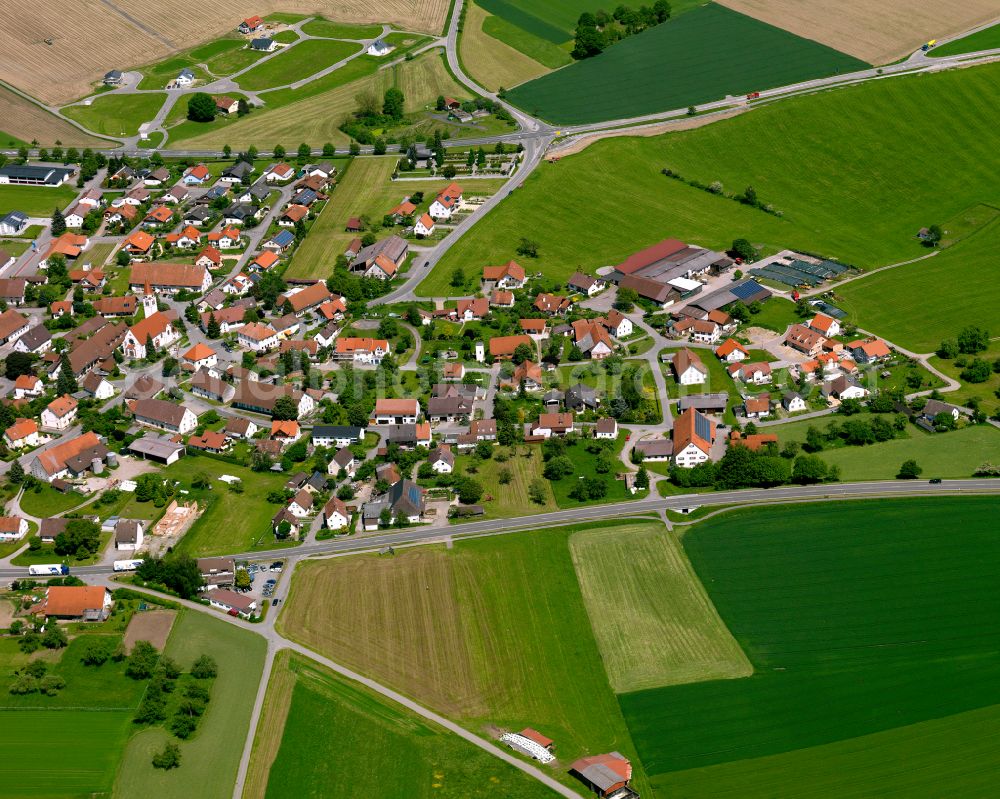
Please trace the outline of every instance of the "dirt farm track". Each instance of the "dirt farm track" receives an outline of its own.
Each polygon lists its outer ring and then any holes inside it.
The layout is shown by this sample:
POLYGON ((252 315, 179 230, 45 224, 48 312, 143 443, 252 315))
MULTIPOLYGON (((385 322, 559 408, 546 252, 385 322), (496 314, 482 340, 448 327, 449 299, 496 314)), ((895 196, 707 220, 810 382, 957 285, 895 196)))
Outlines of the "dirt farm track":
POLYGON ((127 69, 164 59, 174 53, 235 30, 240 20, 254 14, 265 15, 275 11, 324 15, 343 22, 385 22, 410 30, 440 34, 447 12, 448 0, 381 0, 376 4, 360 0, 216 0, 210 3, 140 0, 49 0, 15 9, 0 32, 0 78, 50 104, 61 104, 86 96, 104 73, 111 69, 127 69))
POLYGON ((843 0, 834 3, 829 0, 719 0, 720 4, 796 34, 822 43, 876 65, 890 63, 913 52, 929 39, 942 39, 996 19, 1000 16, 1000 4, 995 0, 843 0))

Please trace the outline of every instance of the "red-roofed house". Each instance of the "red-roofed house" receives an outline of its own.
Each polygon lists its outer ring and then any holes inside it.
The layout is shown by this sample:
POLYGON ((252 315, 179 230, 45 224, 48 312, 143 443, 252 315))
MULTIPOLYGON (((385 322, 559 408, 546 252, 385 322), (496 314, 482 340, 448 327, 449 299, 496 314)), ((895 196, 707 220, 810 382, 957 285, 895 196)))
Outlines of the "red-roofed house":
POLYGON ((435 228, 435 224, 434 220, 429 214, 425 213, 414 223, 414 233, 419 237, 427 237, 433 235, 435 228))
POLYGON ((524 268, 512 260, 502 266, 487 266, 483 268, 482 283, 484 293, 496 289, 513 290, 523 288, 526 281, 526 274, 524 268))
POLYGON ((738 342, 734 339, 728 338, 715 351, 716 356, 727 363, 733 363, 743 361, 749 357, 749 352, 738 342))

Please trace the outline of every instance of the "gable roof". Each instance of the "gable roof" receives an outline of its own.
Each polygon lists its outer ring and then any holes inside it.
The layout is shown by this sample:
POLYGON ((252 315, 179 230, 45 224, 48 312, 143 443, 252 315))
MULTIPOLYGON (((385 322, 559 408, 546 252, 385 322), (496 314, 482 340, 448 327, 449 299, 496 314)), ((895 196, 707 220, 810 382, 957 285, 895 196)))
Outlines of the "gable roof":
POLYGON ((703 374, 708 374, 708 370, 698 356, 688 348, 682 348, 676 352, 672 359, 672 364, 676 374, 679 376, 684 374, 690 367, 694 367, 695 369, 703 374))
POLYGON ((680 453, 691 443, 707 455, 710 451, 715 434, 715 423, 700 413, 694 407, 689 407, 677 416, 674 426, 672 436, 674 453, 680 453))

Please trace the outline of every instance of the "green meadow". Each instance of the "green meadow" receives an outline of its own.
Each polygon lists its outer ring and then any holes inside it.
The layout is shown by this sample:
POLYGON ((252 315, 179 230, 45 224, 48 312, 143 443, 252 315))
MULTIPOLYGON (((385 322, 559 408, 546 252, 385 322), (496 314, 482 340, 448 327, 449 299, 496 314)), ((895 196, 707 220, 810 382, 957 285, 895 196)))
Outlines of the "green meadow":
POLYGON ((713 776, 757 795, 822 795, 807 776, 818 770, 833 795, 888 795, 913 782, 913 775, 871 754, 873 750, 900 753, 934 739, 941 748, 924 771, 921 795, 933 795, 933 786, 952 779, 951 791, 965 795, 983 780, 983 763, 965 751, 1000 703, 1000 623, 993 577, 1000 562, 1000 540, 994 535, 994 498, 929 498, 828 504, 734 512, 699 524, 684 536, 684 547, 719 614, 755 668, 750 678, 659 688, 619 697, 646 771, 665 795, 721 795, 713 776))
MULTIPOLYGON (((1000 139, 993 111, 1000 99, 1000 64, 932 75, 897 78, 790 99, 697 129, 647 138, 621 138, 599 141, 577 155, 541 165, 520 188, 482 220, 448 252, 418 289, 425 297, 446 294, 452 270, 505 262, 514 257, 522 235, 539 243, 538 259, 526 259, 526 268, 563 280, 576 270, 618 263, 632 252, 670 236, 708 247, 727 248, 740 236, 772 251, 789 248, 825 255, 866 269, 916 258, 927 253, 915 237, 919 228, 951 219, 980 203, 1000 205, 1000 186, 982 165, 994 162, 1000 139), (707 185, 719 180, 726 192, 740 193, 750 184, 761 199, 784 214, 779 218, 660 175, 664 167, 707 185), (928 176, 926 164, 948 165, 928 176)), ((968 239, 952 247, 957 258, 968 239)))

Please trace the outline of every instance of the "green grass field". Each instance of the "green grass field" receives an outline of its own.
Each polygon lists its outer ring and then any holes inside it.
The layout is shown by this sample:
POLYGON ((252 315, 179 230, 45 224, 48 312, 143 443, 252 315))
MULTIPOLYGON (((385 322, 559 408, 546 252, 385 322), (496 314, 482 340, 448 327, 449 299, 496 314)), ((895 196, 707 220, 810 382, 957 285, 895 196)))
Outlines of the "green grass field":
POLYGON ((646 492, 642 489, 633 495, 626 489, 624 481, 615 479, 616 474, 627 470, 617 457, 624 445, 625 433, 623 430, 610 450, 612 465, 611 473, 601 474, 596 472, 597 454, 586 451, 582 441, 568 447, 566 454, 573 462, 575 471, 559 480, 550 481, 553 495, 558 506, 563 509, 577 507, 584 505, 626 501, 644 497, 646 492), (607 486, 607 494, 599 500, 590 500, 583 502, 569 495, 579 480, 585 476, 601 478, 607 486))
POLYGON ((499 789, 509 799, 531 799, 553 795, 538 782, 466 742, 364 688, 348 682, 298 656, 285 656, 275 667, 292 669, 295 681, 281 744, 270 771, 266 796, 280 799, 290 795, 334 799, 373 796, 395 799, 494 797, 499 789), (337 731, 335 735, 316 735, 317 730, 337 731))
POLYGON ((488 35, 510 46, 550 69, 555 69, 571 64, 573 60, 567 51, 554 44, 549 40, 533 35, 502 17, 496 16, 488 16, 483 23, 483 31, 488 35))
POLYGON ((320 18, 315 18, 301 27, 302 31, 311 36, 339 39, 364 40, 379 36, 382 30, 382 25, 356 25, 336 22, 320 18))
MULTIPOLYGON (((621 696, 621 703, 646 768, 665 795, 721 795, 706 767, 727 763, 729 775, 756 786, 760 795, 789 795, 789 775, 818 769, 844 786, 825 795, 889 795, 914 778, 913 759, 905 773, 872 753, 864 736, 882 735, 881 743, 900 753, 926 736, 912 726, 930 722, 938 727, 937 742, 947 749, 918 771, 929 785, 945 776, 958 781, 949 789, 960 793, 984 780, 981 762, 964 748, 982 726, 969 712, 1000 703, 998 625, 992 575, 1000 562, 1000 540, 993 534, 995 502, 992 498, 931 498, 810 505, 790 514, 786 508, 738 511, 699 524, 684 536, 684 547, 717 609, 755 666, 753 677, 649 690, 621 696), (679 793, 685 779, 694 779, 702 792, 679 793), (830 746, 837 759, 823 765, 830 746)), ((807 777, 801 795, 820 795, 807 777)))
MULTIPOLYGON (((524 515, 529 510, 536 513, 556 511, 559 507, 552 496, 551 483, 544 480, 546 499, 545 504, 537 504, 530 500, 528 491, 531 481, 540 477, 543 469, 540 448, 536 446, 517 447, 517 453, 503 463, 494 459, 479 462, 474 478, 486 488, 484 499, 480 501, 488 518, 505 518, 524 515), (506 469, 511 473, 511 480, 506 486, 499 482, 499 473, 506 469), (486 495, 493 499, 485 499, 486 495)), ((471 456, 459 455, 456 460, 456 466, 459 471, 465 471, 471 462, 471 456)))
POLYGON ((360 51, 360 45, 346 42, 314 40, 307 40, 283 52, 278 54, 238 77, 240 85, 245 90, 258 90, 283 86, 308 77, 360 51))
POLYGON ((10 185, 0 186, 0 209, 9 210, 19 210, 31 216, 50 217, 57 206, 61 211, 73 201, 77 194, 76 188, 70 183, 57 187, 24 186, 10 185))
POLYGON ((164 651, 186 670, 203 653, 210 653, 218 663, 219 673, 212 685, 211 702, 195 736, 187 741, 180 741, 182 762, 178 769, 165 772, 151 767, 150 759, 172 737, 162 728, 152 728, 136 734, 129 742, 115 782, 114 796, 126 799, 152 794, 161 799, 230 799, 250 719, 253 702, 261 676, 266 646, 263 638, 212 616, 207 612, 187 611, 177 618, 164 651))
POLYGON ((838 73, 847 73, 869 67, 866 63, 835 50, 715 4, 705 5, 613 45, 597 56, 517 87, 508 93, 509 101, 556 124, 578 124, 635 116, 689 106, 838 73))
MULTIPOLYGON (((1000 377, 1000 373, 994 372, 986 382, 978 384, 966 383, 958 390, 954 392, 950 392, 946 395, 947 401, 957 404, 968 406, 969 401, 974 398, 978 400, 983 411, 990 415, 1000 410, 1000 377)), ((929 360, 931 364, 953 378, 960 381, 963 368, 956 365, 956 360, 946 360, 935 356, 929 360)), ((976 356, 993 362, 1000 357, 1000 342, 994 340, 988 350, 976 356)))
POLYGON ((166 93, 150 92, 141 94, 114 94, 98 96, 88 105, 75 105, 60 109, 64 115, 80 123, 95 133, 112 136, 131 136, 137 134, 140 125, 152 119, 160 108, 166 98, 166 93))
MULTIPOLYGON (((302 141, 313 142, 318 146, 327 142, 345 146, 350 140, 339 128, 344 119, 357 108, 356 95, 369 89, 381 97, 389 86, 398 86, 404 92, 406 113, 414 114, 433 104, 439 94, 464 98, 469 94, 449 75, 440 51, 432 51, 388 69, 378 70, 383 63, 375 57, 361 55, 329 74, 295 89, 281 89, 264 93, 267 105, 221 130, 184 130, 179 137, 190 147, 214 146, 229 142, 234 148, 250 146, 255 141, 282 142, 293 150, 302 141)), ((414 43, 421 41, 422 37, 410 36, 414 43)))
POLYGON ((988 328, 1000 301, 1000 283, 995 278, 1000 267, 1000 222, 993 220, 984 228, 930 259, 888 270, 851 282, 836 290, 839 306, 851 314, 851 320, 914 352, 932 353, 944 339, 955 337, 965 325, 975 324, 988 328), (929 305, 933 307, 933 313, 928 313, 929 305))
POLYGON ((44 518, 65 512, 73 508, 86 503, 94 497, 87 497, 74 491, 60 492, 48 485, 41 484, 38 491, 34 490, 25 491, 20 502, 22 510, 29 515, 44 518))
POLYGON ((273 547, 276 543, 271 533, 270 520, 280 507, 266 501, 266 494, 271 490, 282 487, 287 480, 279 474, 267 472, 254 472, 248 468, 202 456, 187 456, 163 471, 167 476, 184 484, 184 489, 191 489, 191 480, 202 472, 212 477, 212 491, 192 490, 185 500, 196 499, 209 504, 207 509, 184 536, 176 548, 194 557, 248 551, 259 544, 273 547), (244 494, 231 493, 217 478, 225 473, 240 478, 244 486, 244 494))
POLYGON ((606 529, 598 529, 575 533, 570 539, 570 548, 583 596, 613 690, 619 693, 701 680, 748 677, 752 667, 718 615, 685 556, 678 537, 653 521, 606 529))
POLYGON ((647 786, 602 664, 567 544, 570 534, 583 528, 574 526, 456 543, 454 547, 401 552, 389 559, 366 555, 303 564, 296 573, 292 591, 278 623, 283 633, 452 717, 478 733, 493 725, 510 729, 532 726, 555 740, 561 761, 567 763, 586 752, 619 751, 633 758, 636 788, 641 791, 647 786), (316 607, 329 608, 331 612, 315 613, 316 607))
POLYGON ((909 260, 927 253, 914 236, 921 227, 950 219, 979 203, 1000 205, 1000 188, 979 166, 992 161, 1000 140, 991 111, 1000 100, 1000 64, 931 75, 905 77, 788 100, 694 130, 648 138, 622 138, 597 142, 581 153, 538 168, 513 195, 489 214, 443 258, 419 290, 423 296, 440 296, 454 267, 502 263, 513 257, 521 235, 539 242, 539 257, 525 266, 562 280, 574 272, 620 262, 630 253, 670 236, 715 248, 727 248, 742 235, 769 249, 796 248, 870 268, 909 260), (665 166, 707 185, 718 179, 727 191, 740 193, 748 184, 785 215, 780 219, 663 177, 659 171, 665 166), (614 226, 580 225, 580 206, 596 218, 615 218, 614 226), (929 162, 950 165, 927 180, 923 165, 929 162), (575 198, 573 203, 552 203, 553 196, 575 198))
POLYGON ((931 57, 943 57, 975 52, 992 49, 1000 48, 1000 25, 994 25, 975 33, 934 48, 927 54, 931 57))

